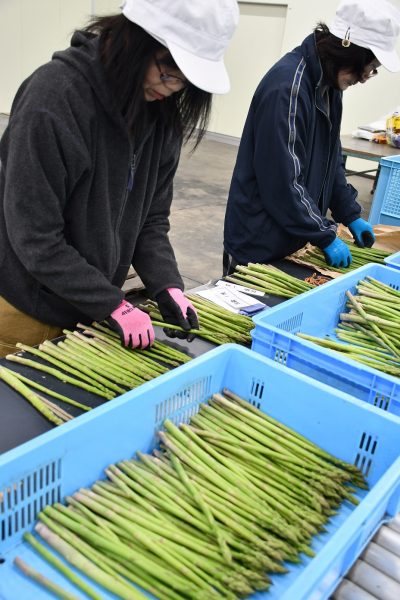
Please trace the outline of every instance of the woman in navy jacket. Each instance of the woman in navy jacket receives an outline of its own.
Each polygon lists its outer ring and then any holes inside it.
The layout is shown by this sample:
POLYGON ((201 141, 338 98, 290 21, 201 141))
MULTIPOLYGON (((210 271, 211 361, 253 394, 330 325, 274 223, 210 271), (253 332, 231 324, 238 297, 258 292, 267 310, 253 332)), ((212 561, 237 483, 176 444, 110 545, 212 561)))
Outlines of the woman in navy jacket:
POLYGON ((245 125, 233 174, 225 219, 224 242, 224 274, 231 273, 236 264, 255 262, 267 263, 284 257, 299 249, 309 242, 323 250, 327 263, 333 266, 350 266, 351 254, 346 244, 336 236, 337 222, 349 227, 358 245, 372 245, 374 238, 371 226, 360 217, 362 207, 356 202, 357 191, 346 182, 340 142, 340 129, 342 114, 342 94, 349 86, 365 82, 374 75, 381 64, 391 71, 400 70, 400 61, 394 49, 400 25, 400 13, 388 2, 374 2, 370 0, 344 0, 339 7, 331 30, 321 22, 301 45, 287 54, 270 69, 259 84, 252 101, 245 125), (326 216, 329 208, 332 219, 326 216))

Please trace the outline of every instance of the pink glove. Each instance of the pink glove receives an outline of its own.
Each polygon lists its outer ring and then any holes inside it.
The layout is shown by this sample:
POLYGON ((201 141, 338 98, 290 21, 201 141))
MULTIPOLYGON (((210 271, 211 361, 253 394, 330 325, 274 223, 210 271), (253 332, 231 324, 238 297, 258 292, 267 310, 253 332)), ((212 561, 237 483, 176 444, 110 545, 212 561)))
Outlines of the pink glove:
POLYGON ((124 346, 135 348, 145 348, 153 344, 155 336, 151 320, 148 314, 135 307, 124 299, 120 304, 111 314, 107 320, 111 328, 118 333, 124 346))
POLYGON ((163 319, 168 323, 178 325, 186 331, 179 331, 167 328, 163 328, 166 335, 170 337, 175 337, 192 341, 196 335, 186 333, 191 329, 198 329, 199 325, 196 311, 194 307, 186 298, 181 290, 177 288, 168 288, 156 296, 156 299, 163 319))

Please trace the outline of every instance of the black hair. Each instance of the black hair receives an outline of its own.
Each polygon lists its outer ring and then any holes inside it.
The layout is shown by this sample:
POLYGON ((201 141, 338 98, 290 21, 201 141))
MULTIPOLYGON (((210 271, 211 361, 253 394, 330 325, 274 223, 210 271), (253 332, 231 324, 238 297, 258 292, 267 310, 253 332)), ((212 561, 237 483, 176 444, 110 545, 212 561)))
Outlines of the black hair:
POLYGON ((205 134, 210 115, 212 98, 211 94, 198 88, 189 82, 182 90, 171 95, 162 102, 146 102, 143 91, 143 84, 147 70, 154 59, 156 53, 166 50, 159 62, 173 68, 178 68, 166 48, 142 28, 121 14, 93 18, 85 29, 85 32, 99 35, 101 58, 114 99, 124 118, 132 135, 140 137, 150 120, 160 118, 180 136, 186 141, 193 137, 195 138, 195 149, 205 134))
POLYGON ((340 38, 332 34, 326 24, 319 22, 314 30, 317 50, 321 63, 325 82, 333 87, 337 87, 337 78, 340 70, 348 70, 355 74, 359 81, 362 77, 366 66, 376 58, 371 50, 362 47, 352 43, 350 38, 350 45, 344 46, 340 38))

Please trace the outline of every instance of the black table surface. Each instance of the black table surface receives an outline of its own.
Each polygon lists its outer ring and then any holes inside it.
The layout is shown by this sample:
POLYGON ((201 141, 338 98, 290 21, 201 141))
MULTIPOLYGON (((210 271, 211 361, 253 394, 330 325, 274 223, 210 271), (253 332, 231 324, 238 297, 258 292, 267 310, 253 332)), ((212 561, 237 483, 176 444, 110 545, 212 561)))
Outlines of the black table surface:
MULTIPOLYGON (((0 453, 3 453, 50 430, 55 426, 46 419, 26 400, 2 381, 0 381, 0 453)), ((0 365, 17 371, 29 378, 55 391, 93 408, 103 404, 106 400, 96 395, 61 381, 50 375, 5 359, 0 359, 0 365)), ((161 328, 155 327, 156 338, 194 358, 215 347, 213 344, 197 337, 190 343, 185 340, 167 338, 161 328)), ((288 261, 283 260, 273 263, 273 265, 298 278, 303 279, 311 274, 312 270, 288 261)), ((60 402, 52 397, 48 397, 51 401, 60 405, 63 409, 74 417, 82 414, 82 409, 60 402)), ((259 300, 270 306, 274 306, 284 300, 280 297, 269 295, 255 297, 259 300)), ((30 356, 28 357, 40 362, 40 359, 30 356)), ((144 301, 142 296, 139 301, 144 301)))
MULTIPOLYGON (((5 452, 56 427, 39 413, 29 402, 11 388, 4 382, 0 380, 0 454, 5 452)), ((32 380, 43 385, 48 388, 81 403, 94 408, 109 401, 85 390, 61 381, 50 375, 32 368, 9 361, 4 358, 0 360, 0 365, 18 372, 32 380)), ((185 340, 169 339, 160 328, 156 327, 156 338, 181 351, 194 358, 216 346, 197 337, 190 343, 185 340)), ((77 407, 59 401, 55 398, 48 396, 51 401, 57 404, 74 417, 80 415, 84 412, 77 407)), ((43 362, 38 357, 28 356, 36 362, 43 362)))

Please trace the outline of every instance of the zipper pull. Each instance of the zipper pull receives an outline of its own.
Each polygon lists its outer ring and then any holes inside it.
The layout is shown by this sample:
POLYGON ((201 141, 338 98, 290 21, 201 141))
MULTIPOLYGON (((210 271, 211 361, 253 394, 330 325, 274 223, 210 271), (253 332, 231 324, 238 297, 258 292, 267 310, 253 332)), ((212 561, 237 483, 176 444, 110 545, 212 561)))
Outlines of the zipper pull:
POLYGON ((128 191, 131 192, 133 188, 135 172, 136 170, 136 154, 133 154, 132 161, 131 159, 130 166, 128 182, 128 191))

